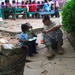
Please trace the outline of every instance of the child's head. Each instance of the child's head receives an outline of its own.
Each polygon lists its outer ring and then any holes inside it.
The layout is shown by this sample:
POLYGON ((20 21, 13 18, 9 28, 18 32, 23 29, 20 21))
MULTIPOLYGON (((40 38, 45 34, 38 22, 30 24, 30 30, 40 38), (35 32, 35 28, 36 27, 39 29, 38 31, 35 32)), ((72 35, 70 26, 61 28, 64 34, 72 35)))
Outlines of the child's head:
POLYGON ((45 15, 42 20, 42 21, 44 24, 45 25, 50 25, 51 21, 49 16, 47 15, 45 15))
POLYGON ((28 21, 26 24, 28 25, 29 29, 33 27, 31 25, 28 21))
POLYGON ((23 33, 26 33, 29 29, 28 25, 26 23, 21 25, 21 29, 23 33))

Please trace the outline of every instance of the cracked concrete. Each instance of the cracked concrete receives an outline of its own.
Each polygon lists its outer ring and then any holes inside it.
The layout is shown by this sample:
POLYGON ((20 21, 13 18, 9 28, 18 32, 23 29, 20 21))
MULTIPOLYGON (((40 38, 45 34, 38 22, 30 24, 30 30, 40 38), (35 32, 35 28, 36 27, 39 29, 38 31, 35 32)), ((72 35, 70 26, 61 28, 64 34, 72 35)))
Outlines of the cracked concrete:
MULTIPOLYGON (((24 71, 24 75, 74 75, 75 73, 75 66, 74 68, 75 62, 75 52, 73 48, 69 42, 67 38, 65 38, 64 39, 64 43, 62 47, 62 49, 63 49, 65 53, 62 55, 55 54, 57 55, 51 60, 49 60, 46 58, 47 50, 44 45, 40 43, 39 39, 41 39, 41 35, 39 33, 38 38, 37 42, 39 43, 39 44, 37 48, 39 53, 40 54, 35 55, 32 57, 28 57, 26 58, 32 60, 32 62, 28 63, 26 63, 25 70, 24 71), (40 45, 40 49, 39 47, 40 45)), ((64 36, 65 37, 65 33, 64 36)))

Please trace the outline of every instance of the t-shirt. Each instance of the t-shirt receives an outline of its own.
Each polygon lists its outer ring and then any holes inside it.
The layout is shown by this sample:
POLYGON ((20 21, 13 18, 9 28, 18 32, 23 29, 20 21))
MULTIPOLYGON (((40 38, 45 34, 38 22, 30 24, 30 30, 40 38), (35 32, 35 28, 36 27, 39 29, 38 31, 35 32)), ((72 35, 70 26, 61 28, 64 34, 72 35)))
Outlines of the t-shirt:
MULTIPOLYGON (((44 30, 47 30, 51 28, 56 25, 60 25, 60 22, 55 22, 51 21, 53 22, 49 25, 48 26, 44 25, 44 30)), ((55 32, 59 30, 60 29, 53 31, 47 33, 47 35, 51 36, 49 37, 54 37, 55 36, 55 32)))
POLYGON ((11 7, 17 7, 16 4, 12 4, 11 7))
POLYGON ((50 11, 50 7, 49 7, 48 3, 44 3, 44 7, 45 11, 50 11))
POLYGON ((37 8, 36 4, 30 4, 29 7, 29 12, 36 12, 36 6, 37 8))
MULTIPOLYGON (((28 35, 22 32, 19 37, 20 40, 28 40, 28 35)), ((22 47, 23 46, 23 42, 20 42, 20 46, 22 47)))
POLYGON ((59 8, 59 2, 57 1, 55 1, 56 8, 59 8))
POLYGON ((25 4, 21 4, 20 6, 21 8, 25 8, 26 7, 25 4))
POLYGON ((53 1, 49 1, 48 3, 51 10, 51 5, 55 3, 53 1))

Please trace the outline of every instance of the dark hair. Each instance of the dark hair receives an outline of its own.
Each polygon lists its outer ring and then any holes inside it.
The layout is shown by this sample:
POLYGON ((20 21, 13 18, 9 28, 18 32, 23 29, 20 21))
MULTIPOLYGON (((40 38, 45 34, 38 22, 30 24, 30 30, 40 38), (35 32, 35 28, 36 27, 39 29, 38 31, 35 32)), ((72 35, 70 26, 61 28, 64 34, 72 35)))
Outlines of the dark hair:
POLYGON ((45 22, 46 20, 50 20, 50 17, 47 15, 46 14, 43 18, 42 22, 45 22))
POLYGON ((25 4, 29 4, 29 1, 26 1, 25 4))
POLYGON ((24 1, 22 1, 21 4, 24 4, 24 1))
POLYGON ((4 5, 4 2, 1 2, 1 5, 4 5))
POLYGON ((38 1, 37 4, 40 4, 40 1, 38 1))
POLYGON ((53 0, 48 0, 51 1, 53 0))
POLYGON ((44 2, 47 2, 47 0, 44 0, 44 2))
POLYGON ((43 4, 45 2, 43 1, 40 3, 43 4))
POLYGON ((5 3, 8 3, 9 1, 10 0, 5 0, 5 3))
POLYGON ((13 4, 15 4, 15 1, 13 0, 12 3, 13 4))
POLYGON ((34 3, 35 3, 35 1, 31 2, 34 3))
POLYGON ((29 28, 27 24, 26 23, 21 25, 21 29, 23 32, 27 30, 29 29, 27 28, 29 28))

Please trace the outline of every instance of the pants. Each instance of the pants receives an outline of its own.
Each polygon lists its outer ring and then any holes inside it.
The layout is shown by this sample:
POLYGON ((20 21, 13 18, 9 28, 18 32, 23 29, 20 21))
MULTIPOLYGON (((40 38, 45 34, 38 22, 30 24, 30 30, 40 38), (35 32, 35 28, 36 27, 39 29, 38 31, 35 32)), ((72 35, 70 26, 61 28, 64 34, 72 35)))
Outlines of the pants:
POLYGON ((55 17, 60 17, 58 8, 56 8, 55 11, 55 17))
MULTIPOLYGON (((34 39, 33 41, 25 42, 24 45, 28 46, 29 51, 28 54, 31 55, 31 54, 36 52, 36 43, 34 39)), ((23 48, 24 48, 24 47, 23 46, 23 48)))
POLYGON ((60 46, 60 48, 63 44, 63 40, 62 37, 63 35, 61 31, 62 30, 57 30, 57 32, 56 30, 53 36, 54 37, 50 37, 49 35, 46 34, 43 34, 43 38, 45 42, 46 47, 47 46, 51 45, 53 49, 59 48, 57 47, 60 46))

